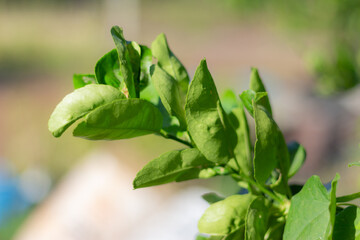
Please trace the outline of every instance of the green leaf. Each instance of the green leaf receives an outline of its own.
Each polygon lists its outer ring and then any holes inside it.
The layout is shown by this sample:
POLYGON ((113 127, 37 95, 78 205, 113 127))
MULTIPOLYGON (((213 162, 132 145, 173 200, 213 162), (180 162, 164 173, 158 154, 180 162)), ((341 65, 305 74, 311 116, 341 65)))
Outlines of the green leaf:
POLYGON ((109 85, 119 89, 123 78, 121 74, 119 65, 118 54, 116 49, 114 49, 107 53, 96 63, 95 67, 95 71, 96 79, 97 83, 102 84, 109 85))
POLYGON ((284 188, 287 188, 287 178, 289 166, 289 155, 285 141, 283 136, 279 128, 275 122, 271 117, 267 111, 260 105, 255 102, 253 102, 255 125, 256 138, 254 154, 254 174, 255 178, 259 183, 264 184, 271 174, 275 167, 279 166, 282 177, 283 184, 284 188))
MULTIPOLYGON (((142 72, 144 77, 142 80, 141 78, 140 87, 142 89, 140 93, 140 98, 143 99, 147 100, 152 103, 159 108, 159 109, 163 114, 162 110, 166 110, 165 109, 161 109, 161 107, 164 108, 164 107, 160 101, 160 98, 158 93, 155 88, 153 82, 152 84, 151 78, 150 71, 151 65, 150 65, 148 70, 149 72, 148 74, 142 72)), ((169 114, 165 114, 167 115, 162 117, 164 117, 164 125, 165 123, 166 117, 169 114)))
POLYGON ((205 212, 199 221, 198 226, 200 232, 203 233, 215 235, 226 235, 232 233, 237 230, 241 228, 245 222, 246 215, 248 206, 255 197, 249 193, 244 195, 234 195, 226 198, 225 200, 219 201, 211 205, 205 212))
POLYGON ((157 58, 159 66, 175 79, 179 84, 180 89, 182 94, 185 98, 188 88, 189 82, 189 77, 185 68, 169 48, 165 34, 159 34, 153 42, 151 46, 152 52, 154 57, 157 58))
POLYGON ((252 116, 254 116, 254 112, 252 103, 255 98, 256 93, 252 90, 248 89, 250 90, 243 91, 239 96, 242 102, 247 110, 250 114, 252 116))
POLYGON ((360 240, 360 210, 358 207, 357 209, 357 214, 356 214, 357 216, 354 222, 356 231, 355 235, 355 239, 358 240, 360 240))
POLYGON ((284 240, 290 240, 294 239, 298 240, 303 239, 330 239, 332 230, 331 218, 331 202, 330 197, 326 189, 322 184, 318 176, 313 176, 308 179, 302 190, 291 199, 291 205, 285 227, 284 236, 284 240))
POLYGON ((264 239, 267 240, 276 240, 283 239, 283 234, 284 230, 285 222, 277 222, 276 224, 272 225, 269 226, 269 228, 266 233, 264 239))
POLYGON ((152 64, 152 54, 151 50, 147 46, 141 45, 140 46, 141 50, 140 65, 140 81, 139 85, 140 91, 144 90, 148 85, 150 81, 150 67, 152 64))
POLYGON ((360 162, 354 162, 352 164, 351 162, 348 166, 350 167, 355 166, 360 166, 360 162))
POLYGON ((135 87, 136 95, 138 97, 139 97, 140 89, 140 74, 141 48, 139 44, 134 41, 130 41, 132 42, 127 42, 127 44, 126 46, 129 53, 129 57, 131 66, 131 68, 133 75, 133 79, 135 87))
POLYGON ((224 237, 222 240, 241 240, 245 239, 245 225, 243 225, 245 224, 241 225, 239 229, 224 237))
POLYGON ((356 229, 355 222, 358 222, 360 219, 360 209, 355 206, 351 206, 346 208, 338 214, 336 215, 333 236, 333 240, 344 240, 342 239, 351 240, 355 240, 355 236, 359 236, 360 235, 356 234, 356 229))
MULTIPOLYGON (((256 93, 263 92, 267 92, 261 79, 257 69, 256 68, 252 68, 250 80, 250 89, 252 90, 256 93)), ((267 110, 270 115, 272 115, 272 111, 268 96, 265 97, 260 99, 262 100, 258 103, 261 105, 267 110)))
POLYGON ((185 99, 182 98, 180 92, 178 84, 175 79, 165 72, 159 65, 153 67, 151 71, 151 76, 154 86, 157 91, 164 106, 168 113, 172 116, 177 117, 183 130, 187 129, 186 128, 185 111, 184 107, 185 103, 185 99))
POLYGON ((60 137, 65 130, 74 122, 90 112, 103 105, 113 102, 114 100, 126 98, 120 91, 113 87, 105 85, 91 84, 78 89, 64 97, 64 98, 56 107, 49 120, 48 125, 49 131, 56 137, 60 137))
POLYGON ((202 152, 207 159, 216 163, 226 163, 231 157, 233 145, 236 144, 236 136, 234 132, 235 139, 231 136, 229 136, 229 131, 226 129, 228 121, 225 113, 221 106, 216 88, 206 64, 206 60, 202 60, 195 73, 194 78, 189 88, 185 109, 186 111, 186 118, 189 132, 198 149, 202 152))
POLYGON ((73 77, 73 81, 74 89, 77 89, 85 86, 91 84, 96 83, 96 80, 95 75, 91 74, 74 74, 73 77))
POLYGON ((238 100, 236 95, 232 90, 228 89, 229 90, 224 91, 221 97, 221 103, 223 107, 225 112, 228 114, 235 108, 239 107, 239 100, 238 100))
MULTIPOLYGON (((233 108, 228 117, 231 124, 236 133, 237 139, 236 144, 234 148, 234 154, 236 158, 237 163, 244 174, 250 177, 253 173, 252 166, 252 147, 250 137, 249 128, 246 116, 241 102, 239 102, 239 107, 233 108)), ((231 162, 229 160, 229 165, 231 162)), ((236 170, 236 165, 235 168, 236 170)))
POLYGON ((74 136, 80 137, 92 140, 108 140, 125 139, 159 132, 162 126, 162 116, 158 109, 152 104, 145 100, 139 99, 120 99, 97 108, 86 116, 86 117, 75 129, 73 133, 74 136))
POLYGON ((205 236, 200 235, 197 235, 196 240, 207 240, 210 238, 205 236))
POLYGON ((360 192, 352 194, 348 195, 342 196, 336 198, 336 202, 347 202, 360 198, 360 192))
POLYGON ((289 178, 293 177, 300 169, 304 163, 306 159, 306 151, 304 147, 303 146, 296 142, 291 142, 288 146, 287 144, 290 157, 290 166, 289 170, 288 177, 289 178))
POLYGON ((135 98, 139 96, 136 92, 137 87, 134 78, 132 67, 132 62, 130 56, 130 54, 128 50, 126 41, 123 36, 123 32, 121 28, 117 26, 115 26, 111 28, 111 33, 118 52, 119 64, 121 74, 123 78, 128 91, 129 97, 131 98, 135 98))
POLYGON ((228 90, 223 93, 221 100, 222 106, 224 106, 224 110, 227 114, 227 117, 233 130, 236 132, 237 139, 234 148, 234 154, 235 158, 230 160, 227 165, 238 172, 241 168, 241 171, 249 177, 253 175, 252 166, 252 148, 250 139, 249 128, 242 101, 238 99, 233 91, 228 90))
POLYGON ((225 199, 225 198, 220 196, 215 193, 207 193, 203 195, 202 194, 202 198, 210 204, 212 204, 225 199))
POLYGON ((252 240, 263 240, 265 234, 267 230, 268 219, 269 215, 269 208, 264 197, 258 197, 252 201, 248 208, 247 213, 245 224, 245 239, 252 240))
POLYGON ((193 148, 194 149, 187 149, 179 151, 173 151, 162 154, 161 156, 149 162, 142 170, 137 173, 136 177, 133 182, 134 189, 169 183, 175 181, 182 181, 196 178, 199 174, 201 169, 206 167, 213 166, 213 163, 209 162, 205 158, 197 149, 193 148))
POLYGON ((243 91, 239 96, 244 106, 252 117, 254 117, 254 111, 252 102, 255 101, 255 102, 259 102, 260 99, 264 97, 267 97, 267 92, 257 92, 257 93, 250 89, 249 90, 243 91))

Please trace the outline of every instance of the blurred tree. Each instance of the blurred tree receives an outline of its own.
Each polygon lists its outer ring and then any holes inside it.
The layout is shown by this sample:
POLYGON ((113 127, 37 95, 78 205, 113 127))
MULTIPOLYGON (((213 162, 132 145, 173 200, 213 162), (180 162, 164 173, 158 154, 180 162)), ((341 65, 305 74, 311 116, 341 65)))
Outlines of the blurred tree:
POLYGON ((279 25, 293 36, 300 37, 303 41, 305 47, 304 56, 316 78, 316 87, 319 92, 325 95, 332 94, 348 90, 360 83, 360 69, 359 65, 360 55, 360 49, 358 43, 360 39, 360 33, 358 30, 360 26, 360 1, 356 0, 302 0, 304 1, 293 0, 226 0, 233 8, 234 6, 244 15, 260 16, 265 19, 267 23, 279 25))

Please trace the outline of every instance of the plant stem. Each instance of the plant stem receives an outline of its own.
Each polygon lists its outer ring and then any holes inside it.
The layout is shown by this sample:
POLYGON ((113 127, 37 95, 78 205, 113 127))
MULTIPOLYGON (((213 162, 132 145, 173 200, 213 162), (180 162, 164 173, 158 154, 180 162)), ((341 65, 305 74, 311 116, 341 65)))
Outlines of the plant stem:
POLYGON ((267 195, 280 203, 285 203, 285 201, 279 197, 277 196, 273 193, 260 184, 256 182, 252 179, 249 177, 245 175, 240 173, 240 177, 244 178, 247 181, 258 188, 264 193, 267 194, 267 195))
POLYGON ((358 208, 360 208, 360 206, 356 205, 357 204, 347 203, 338 203, 335 205, 339 206, 343 205, 344 206, 354 206, 358 208))
POLYGON ((168 133, 162 129, 160 131, 160 135, 164 137, 165 138, 174 140, 183 144, 192 148, 193 146, 190 142, 186 141, 175 136, 168 133))
POLYGON ((347 202, 355 199, 360 198, 360 192, 358 193, 356 193, 344 196, 337 197, 336 200, 338 202, 347 202))

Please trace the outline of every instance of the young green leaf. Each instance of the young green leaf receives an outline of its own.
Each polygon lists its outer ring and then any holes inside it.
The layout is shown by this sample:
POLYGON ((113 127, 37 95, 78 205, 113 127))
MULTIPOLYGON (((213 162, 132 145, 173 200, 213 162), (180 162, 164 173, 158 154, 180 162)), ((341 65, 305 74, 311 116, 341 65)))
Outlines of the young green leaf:
POLYGON ((252 117, 254 117, 254 111, 252 102, 254 101, 259 103, 259 100, 264 97, 267 97, 267 92, 256 92, 250 89, 249 90, 243 91, 239 96, 244 106, 252 117))
POLYGON ((151 48, 153 55, 158 61, 159 66, 175 79, 179 84, 180 89, 182 94, 185 98, 188 88, 189 82, 189 77, 185 68, 169 48, 165 34, 159 34, 152 44, 151 48))
POLYGON ((229 136, 225 125, 228 121, 225 113, 221 106, 218 94, 214 83, 206 64, 206 60, 202 60, 195 73, 194 78, 189 88, 185 109, 186 111, 186 118, 189 132, 197 147, 204 155, 210 161, 218 163, 226 163, 230 159, 232 151, 233 145, 236 144, 236 134, 234 140, 232 136, 229 136))
POLYGON ((132 42, 127 42, 127 44, 126 46, 129 53, 129 58, 131 66, 132 73, 133 75, 133 79, 135 87, 135 92, 136 90, 137 97, 139 97, 140 89, 140 74, 141 48, 139 44, 134 41, 130 41, 132 42))
POLYGON ((186 128, 185 111, 184 107, 185 103, 185 99, 182 98, 181 95, 178 84, 172 76, 168 74, 158 65, 157 65, 152 68, 151 73, 152 82, 159 95, 162 102, 165 108, 170 115, 177 117, 183 130, 187 129, 186 128))
MULTIPOLYGON (((249 128, 247 120, 242 103, 240 101, 237 108, 233 108, 228 117, 231 124, 236 133, 237 139, 236 144, 234 148, 234 154, 238 165, 244 174, 250 177, 253 173, 252 164, 252 147, 250 137, 249 128)), ((231 161, 228 162, 231 164, 231 161)))
POLYGON ((156 106, 160 105, 160 99, 158 94, 154 86, 150 81, 147 85, 140 93, 140 98, 146 100, 150 102, 156 106))
POLYGON ((283 235, 285 223, 284 221, 280 222, 275 222, 275 224, 271 225, 269 223, 269 227, 264 237, 264 240, 276 240, 283 239, 283 235))
MULTIPOLYGON (((259 71, 255 68, 252 68, 250 79, 250 89, 252 90, 256 93, 262 92, 266 92, 266 90, 258 72, 259 71)), ((268 112, 271 116, 272 115, 272 111, 268 96, 267 96, 263 98, 262 97, 260 102, 257 103, 261 105, 268 111, 268 112)))
POLYGON ((49 120, 48 125, 49 131, 56 137, 60 137, 65 130, 73 123, 85 115, 99 107, 112 102, 118 99, 124 99, 125 97, 120 91, 115 88, 111 86, 103 85, 99 84, 90 84, 78 89, 64 97, 64 98, 56 107, 49 120))
POLYGON ((141 50, 140 65, 140 80, 139 85, 140 91, 144 90, 148 85, 150 81, 150 67, 152 64, 152 54, 151 50, 147 46, 141 45, 140 46, 141 50))
POLYGON ((285 185, 287 185, 287 178, 289 166, 289 155, 285 141, 283 136, 278 126, 265 109, 254 101, 253 103, 255 123, 256 140, 255 144, 254 157, 254 174, 255 178, 259 183, 264 184, 271 174, 275 167, 279 166, 282 176, 283 185, 287 188, 285 185))
MULTIPOLYGON (((160 102, 160 98, 158 93, 154 86, 154 85, 151 80, 150 71, 150 66, 149 69, 149 74, 147 77, 147 73, 144 73, 145 78, 141 80, 140 85, 141 89, 140 96, 141 99, 144 99, 152 103, 159 108, 159 109, 162 113, 167 111, 164 108, 163 104, 160 102)), ((169 116, 167 112, 166 115, 162 116, 164 117, 164 125, 166 121, 166 117, 169 116)))
POLYGON ((244 240, 244 234, 245 228, 243 224, 239 229, 232 233, 228 235, 222 236, 217 236, 215 235, 207 237, 201 236, 197 236, 199 237, 195 240, 244 240))
POLYGON ((95 75, 91 74, 74 74, 73 77, 73 83, 74 89, 77 89, 85 86, 91 84, 96 83, 96 80, 95 75))
MULTIPOLYGON (((176 117, 170 116, 163 104, 160 100, 159 96, 158 98, 159 98, 158 104, 156 106, 159 110, 161 113, 163 117, 163 126, 162 128, 166 133, 171 135, 180 137, 180 138, 185 135, 188 135, 188 133, 184 131, 184 129, 180 127, 180 123, 178 119, 176 117)), ((153 85, 151 80, 151 83, 148 85, 153 87, 157 97, 158 95, 158 94, 153 85)))
POLYGON ((357 232, 356 226, 356 222, 359 222, 360 218, 360 210, 358 207, 354 206, 349 206, 342 211, 338 214, 336 215, 333 236, 333 240, 353 240, 358 239, 359 235, 357 232))
POLYGON ((245 238, 245 224, 241 225, 239 229, 226 236, 221 240, 244 240, 245 238))
POLYGON ((291 205, 284 231, 284 240, 301 239, 331 239, 332 226, 331 221, 331 202, 330 197, 326 189, 322 184, 318 176, 313 176, 308 179, 302 190, 291 199, 291 205))
POLYGON ((162 126, 162 116, 158 109, 152 104, 147 101, 140 99, 120 99, 97 108, 88 114, 85 118, 74 130, 73 135, 75 136, 93 140, 110 140, 125 139, 159 132, 162 126))
POLYGON ((291 142, 291 143, 287 145, 290 157, 290 166, 289 170, 288 177, 289 178, 293 177, 300 169, 304 163, 306 158, 306 151, 304 147, 298 143, 296 142, 291 142))
POLYGON ((235 94, 232 90, 228 90, 223 93, 221 98, 221 102, 230 124, 232 128, 236 133, 237 139, 236 144, 234 147, 234 155, 235 157, 228 162, 228 166, 237 171, 241 170, 245 174, 250 177, 253 175, 252 170, 252 155, 251 157, 252 148, 250 140, 249 129, 247 119, 244 110, 243 104, 241 100, 237 99, 235 94))
POLYGON ((220 196, 215 193, 207 193, 203 195, 202 194, 202 198, 210 204, 212 204, 225 199, 225 198, 220 196))
POLYGON ((256 197, 250 204, 248 208, 246 217, 245 226, 245 239, 250 240, 263 240, 265 234, 267 230, 268 219, 269 215, 269 207, 266 203, 266 201, 264 197, 256 197))
POLYGON ((128 91, 129 96, 130 98, 134 98, 138 97, 138 93, 135 90, 139 88, 136 85, 137 82, 134 79, 134 78, 131 61, 130 54, 128 50, 126 41, 123 36, 123 32, 121 28, 117 26, 115 26, 111 28, 111 33, 118 52, 119 64, 120 71, 128 91))
POLYGON ((232 90, 228 89, 229 90, 224 91, 221 96, 221 103, 223 107, 225 112, 228 114, 235 108, 239 107, 239 104, 240 100, 238 100, 236 95, 232 90))
POLYGON ((253 90, 249 89, 250 90, 243 91, 239 96, 242 102, 247 110, 251 116, 254 116, 254 112, 252 103, 255 98, 256 93, 253 90))
POLYGON ((96 82, 100 84, 103 84, 112 86, 116 88, 120 88, 120 86, 123 80, 123 78, 120 71, 119 63, 118 54, 116 49, 114 49, 107 53, 96 63, 95 68, 96 82))
POLYGON ((163 116, 164 121, 163 122, 163 129, 166 133, 171 135, 181 137, 185 135, 183 134, 187 134, 181 126, 180 128, 180 124, 177 118, 175 117, 169 116, 168 112, 163 110, 164 108, 162 105, 161 101, 160 104, 161 102, 160 106, 157 106, 162 114, 163 116))
POLYGON ((355 239, 358 240, 360 239, 360 210, 357 206, 357 209, 356 218, 354 222, 356 232, 355 235, 355 239))
POLYGON ((133 182, 134 189, 158 185, 168 183, 175 181, 187 180, 195 178, 199 175, 201 169, 213 166, 213 163, 208 161, 197 149, 193 148, 194 149, 187 149, 179 151, 174 151, 168 152, 153 160, 148 163, 142 170, 137 173, 136 177, 133 182))
POLYGON ((244 225, 248 206, 252 201, 255 197, 249 193, 244 195, 234 195, 226 198, 225 200, 219 201, 211 205, 205 212, 199 221, 198 226, 200 232, 203 233, 215 235, 226 235, 238 230, 244 225))

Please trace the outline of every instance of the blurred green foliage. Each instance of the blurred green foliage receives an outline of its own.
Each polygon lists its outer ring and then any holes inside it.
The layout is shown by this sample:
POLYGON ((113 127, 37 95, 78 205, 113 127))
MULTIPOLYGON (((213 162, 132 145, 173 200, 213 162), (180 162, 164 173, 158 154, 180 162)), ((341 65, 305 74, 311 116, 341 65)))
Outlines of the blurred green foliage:
POLYGON ((341 92, 350 89, 355 86, 360 82, 360 69, 359 65, 360 57, 360 51, 359 47, 360 33, 358 30, 360 27, 360 1, 356 0, 302 0, 304 1, 293 0, 227 0, 231 7, 235 7, 243 15, 260 17, 268 23, 279 26, 287 32, 299 42, 299 38, 304 48, 304 56, 315 76, 318 91, 325 95, 341 92))

